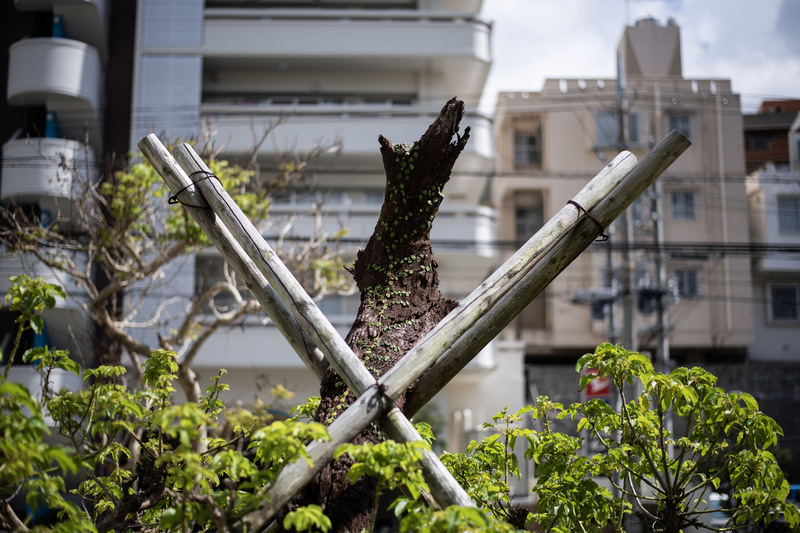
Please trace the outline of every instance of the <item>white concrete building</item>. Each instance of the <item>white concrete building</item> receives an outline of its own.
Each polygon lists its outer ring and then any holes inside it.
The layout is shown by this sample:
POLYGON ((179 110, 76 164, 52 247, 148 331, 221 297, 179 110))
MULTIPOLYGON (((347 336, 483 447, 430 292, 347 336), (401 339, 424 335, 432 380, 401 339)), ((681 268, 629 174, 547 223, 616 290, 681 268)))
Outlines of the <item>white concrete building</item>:
MULTIPOLYGON (((340 148, 313 161, 315 191, 289 190, 271 208, 274 221, 295 217, 290 236, 301 239, 310 233, 312 200, 324 196, 324 230, 331 233, 347 227, 351 253, 366 242, 378 218, 385 180, 377 141, 379 133, 396 142, 414 142, 422 135, 447 100, 456 95, 468 105, 461 128, 471 127, 471 137, 445 190, 445 200, 433 227, 433 245, 440 271, 442 292, 457 299, 464 297, 486 277, 495 262, 495 211, 484 203, 485 193, 495 163, 491 120, 475 111, 491 64, 491 26, 477 17, 482 1, 354 1, 240 2, 221 0, 140 0, 138 8, 131 149, 148 132, 163 133, 169 139, 198 135, 204 124, 216 133, 217 146, 223 146, 221 157, 235 161, 253 148, 254 138, 278 118, 287 115, 257 152, 257 163, 263 174, 275 168, 278 156, 288 151, 306 152, 318 145, 340 140, 340 148)), ((318 384, 276 329, 255 319, 216 333, 200 352, 194 367, 204 378, 224 367, 233 392, 227 399, 248 403, 267 394, 265 386, 280 384, 295 392, 299 401, 318 392, 318 384)), ((455 421, 473 420, 465 429, 469 431, 507 404, 517 409, 523 401, 522 360, 490 345, 437 399, 439 415, 455 421)), ((221 257, 211 248, 184 264, 171 289, 190 296, 198 280, 221 266, 221 257)), ((327 298, 319 304, 344 335, 349 328, 359 304, 357 295, 327 298)), ((449 441, 464 443, 461 429, 451 433, 449 441)))

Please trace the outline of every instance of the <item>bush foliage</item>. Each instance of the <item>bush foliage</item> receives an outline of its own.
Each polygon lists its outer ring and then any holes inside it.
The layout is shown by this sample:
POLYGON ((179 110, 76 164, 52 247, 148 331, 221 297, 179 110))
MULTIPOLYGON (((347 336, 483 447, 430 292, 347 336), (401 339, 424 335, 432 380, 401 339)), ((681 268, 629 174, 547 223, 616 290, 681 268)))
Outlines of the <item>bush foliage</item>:
MULTIPOLYGON (((647 356, 605 343, 579 359, 575 369, 593 368, 593 373, 582 372, 581 387, 600 377, 609 377, 620 391, 619 409, 597 399, 565 406, 543 397, 514 413, 504 409, 483 426, 487 437, 470 443, 467 453, 443 453, 442 460, 477 504, 476 508, 435 509, 427 503, 428 488, 419 465, 422 447, 430 446, 431 433, 423 423, 417 426, 429 442, 341 445, 335 454, 349 454, 355 462, 350 475, 375 477, 379 496, 399 489, 403 493, 391 504, 402 532, 517 531, 535 522, 545 532, 599 531, 608 525, 621 532, 627 516, 635 515, 655 531, 675 532, 701 521, 710 510, 701 504, 708 493, 726 485, 735 504, 722 530, 771 521, 782 512, 793 527, 798 523, 797 509, 785 501, 790 489, 769 449, 776 444, 781 428, 759 410, 756 400, 746 393, 729 393, 715 386, 716 378, 700 368, 678 368, 669 374, 655 373, 647 356), (535 509, 524 509, 513 502, 511 486, 520 473, 520 460, 535 463, 535 509), (580 434, 570 435, 552 430, 553 419, 573 419, 580 434), (587 437, 599 443, 604 452, 591 455, 579 453, 587 437), (669 417, 680 420, 681 432, 670 430, 669 417)), ((329 437, 325 426, 310 421, 317 399, 296 408, 287 420, 270 419, 263 410, 226 409, 221 400, 224 370, 214 377, 199 401, 177 404, 172 400, 177 368, 175 352, 157 350, 145 361, 143 386, 133 391, 117 383, 126 368, 108 365, 83 371, 83 390, 54 392, 45 386, 37 399, 23 386, 3 377, 0 384, 0 491, 6 497, 0 507, 0 527, 11 530, 86 531, 132 530, 157 531, 224 531, 266 498, 279 473, 293 461, 308 461, 305 444, 329 437), (28 513, 16 511, 8 502, 16 494, 25 495, 28 513)), ((63 296, 58 287, 20 276, 6 299, 11 308, 20 312, 19 328, 41 328, 40 312, 63 296)), ((80 370, 64 351, 35 348, 22 355, 48 381, 53 368, 78 374, 80 370)), ((318 505, 307 505, 283 516, 283 527, 300 531, 329 531, 330 522, 318 505)))

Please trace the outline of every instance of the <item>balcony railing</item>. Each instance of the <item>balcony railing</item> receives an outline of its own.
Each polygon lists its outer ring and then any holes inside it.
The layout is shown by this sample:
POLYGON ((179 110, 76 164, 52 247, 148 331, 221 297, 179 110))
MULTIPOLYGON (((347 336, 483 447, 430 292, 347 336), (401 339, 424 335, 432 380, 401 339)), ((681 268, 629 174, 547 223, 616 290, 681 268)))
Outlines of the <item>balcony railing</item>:
MULTIPOLYGON (((493 209, 483 206, 454 206, 442 205, 432 226, 431 235, 432 242, 438 254, 470 254, 477 257, 492 258, 497 254, 493 245, 496 215, 493 209)), ((344 204, 324 203, 322 209, 322 232, 330 236, 346 228, 345 243, 350 243, 354 246, 363 246, 374 231, 379 215, 381 207, 380 203, 344 204)), ((291 229, 284 233, 284 237, 300 239, 308 238, 314 231, 316 222, 313 213, 313 206, 308 203, 276 203, 271 208, 271 216, 276 228, 280 227, 285 231, 285 221, 292 218, 291 229)))
POLYGON ((107 55, 108 1, 109 0, 74 0, 66 2, 62 0, 14 0, 15 9, 19 11, 51 11, 56 15, 61 16, 68 33, 67 37, 88 43, 97 49, 104 61, 107 55))
POLYGON ((62 38, 48 37, 25 39, 10 46, 9 61, 8 102, 15 106, 27 106, 48 105, 48 109, 57 109, 62 105, 67 109, 81 107, 96 114, 102 107, 102 69, 99 53, 95 48, 81 41, 62 38))
POLYGON ((0 200, 7 201, 12 200, 18 203, 38 203, 44 197, 52 197, 68 200, 80 193, 85 183, 96 176, 96 163, 92 149, 72 140, 57 138, 18 138, 7 142, 3 147, 2 183, 0 183, 0 200))
MULTIPOLYGON (((412 142, 420 137, 439 113, 439 108, 399 105, 352 105, 348 104, 288 105, 245 101, 228 104, 215 103, 202 105, 202 117, 216 133, 217 138, 226 140, 226 152, 237 153, 246 153, 252 150, 255 139, 264 129, 282 117, 287 119, 275 127, 271 134, 271 141, 262 145, 262 152, 290 150, 307 151, 316 147, 319 143, 339 138, 343 140, 342 153, 349 155, 367 154, 374 155, 379 147, 377 140, 379 133, 396 142, 412 142)), ((471 128, 471 141, 467 143, 464 154, 468 157, 472 155, 489 159, 493 158, 493 149, 490 118, 476 113, 467 113, 462 124, 471 128)))
POLYGON ((277 56, 296 56, 311 53, 324 56, 367 56, 386 55, 400 58, 441 56, 468 57, 483 61, 490 60, 489 38, 491 26, 471 13, 389 10, 264 9, 206 9, 204 55, 212 55, 237 52, 244 55, 277 56), (370 43, 370 50, 364 50, 364 43, 370 43), (325 42, 326 46, 320 47, 318 42, 325 42))
POLYGON ((60 130, 65 138, 83 139, 88 127, 89 139, 96 151, 101 149, 100 123, 103 106, 103 73, 101 57, 97 49, 83 42, 64 38, 49 37, 25 39, 14 43, 9 50, 8 90, 7 95, 9 104, 13 106, 46 106, 48 110, 58 113, 60 130))
POLYGON ((272 70, 276 73, 329 69, 333 72, 412 72, 424 76, 431 71, 437 73, 434 90, 446 99, 454 95, 478 95, 482 91, 491 62, 490 25, 470 13, 435 12, 391 10, 279 9, 206 9, 204 42, 196 51, 203 56, 208 71, 234 69, 242 71, 272 70))

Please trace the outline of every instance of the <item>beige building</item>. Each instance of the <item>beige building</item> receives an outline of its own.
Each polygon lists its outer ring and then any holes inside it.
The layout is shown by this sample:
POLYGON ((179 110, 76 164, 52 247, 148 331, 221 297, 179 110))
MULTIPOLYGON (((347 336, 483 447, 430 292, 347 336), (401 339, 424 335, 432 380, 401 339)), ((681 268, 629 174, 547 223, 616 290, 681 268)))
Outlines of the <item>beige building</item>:
POLYGON ((670 130, 677 129, 688 136, 693 144, 659 179, 656 187, 638 199, 629 211, 630 229, 627 233, 618 220, 612 227, 609 243, 594 243, 524 311, 505 333, 507 340, 521 340, 528 363, 569 363, 609 338, 642 351, 657 352, 660 330, 666 332, 670 357, 680 363, 742 360, 753 339, 750 262, 746 253, 748 238, 740 100, 727 79, 686 79, 682 76, 680 30, 671 19, 665 26, 647 18, 625 29, 618 50, 621 84, 614 79, 548 79, 539 92, 500 92, 496 112, 496 147, 498 171, 491 194, 499 213, 499 237, 507 255, 569 201, 579 189, 625 146, 641 160, 670 130), (633 313, 624 313, 626 286, 631 288, 633 313), (655 251, 661 234, 663 266, 660 270, 655 251), (662 323, 657 319, 660 298, 666 311, 662 323), (630 244, 630 261, 622 261, 626 242, 630 244))

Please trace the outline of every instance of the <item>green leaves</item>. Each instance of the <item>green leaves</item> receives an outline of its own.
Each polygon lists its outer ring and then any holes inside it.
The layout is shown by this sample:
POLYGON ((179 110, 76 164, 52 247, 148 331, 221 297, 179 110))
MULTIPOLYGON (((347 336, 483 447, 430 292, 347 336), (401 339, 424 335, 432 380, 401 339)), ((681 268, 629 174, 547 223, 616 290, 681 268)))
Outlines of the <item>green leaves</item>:
POLYGON ((377 480, 379 493, 387 489, 402 488, 415 500, 419 498, 422 490, 429 491, 428 486, 424 480, 419 462, 422 457, 422 450, 430 449, 428 444, 423 441, 417 441, 401 443, 389 440, 375 444, 370 442, 361 445, 345 444, 338 446, 334 454, 334 458, 338 458, 347 453, 355 462, 350 468, 348 475, 350 479, 355 480, 365 476, 372 476, 377 480))
MULTIPOLYGON (((748 393, 727 393, 716 386, 716 378, 701 368, 678 368, 667 374, 655 373, 647 357, 618 346, 605 344, 579 359, 576 368, 580 372, 586 367, 597 368, 597 375, 583 375, 579 384, 583 388, 598 375, 611 378, 623 395, 619 413, 595 400, 573 406, 584 417, 578 421, 578 429, 586 432, 606 449, 606 454, 592 458, 595 473, 601 472, 612 480, 617 476, 625 482, 617 487, 624 493, 640 496, 643 486, 658 503, 658 522, 686 527, 697 514, 693 493, 718 489, 723 479, 731 485, 731 497, 739 503, 732 513, 731 524, 744 524, 768 521, 785 509, 786 483, 774 457, 768 450, 782 433, 775 421, 760 412, 756 400, 748 393), (640 394, 627 402, 625 384, 637 384, 640 394), (682 435, 674 435, 670 421, 673 416, 681 418, 682 435)), ((796 510, 789 509, 786 516, 796 515, 796 510)), ((568 472, 562 468, 562 476, 568 472)))
POLYGON ((320 506, 313 504, 306 506, 297 508, 286 515, 283 522, 283 527, 288 530, 294 529, 297 531, 319 531, 326 532, 330 530, 332 524, 329 518, 325 516, 320 506))
MULTIPOLYGON (((373 476, 380 492, 400 488, 406 494, 391 504, 403 532, 517 531, 534 524, 544 532, 598 532, 606 526, 621 531, 624 516, 638 510, 628 502, 648 499, 655 522, 671 532, 691 524, 699 514, 695 505, 702 495, 727 485, 737 506, 730 511, 730 527, 769 522, 782 514, 793 528, 800 522, 796 506, 786 503, 789 487, 771 451, 782 429, 759 409, 756 399, 746 393, 729 393, 716 386, 716 378, 701 368, 677 368, 668 374, 656 373, 646 356, 607 343, 579 360, 576 369, 593 368, 596 374, 584 374, 578 385, 584 387, 599 375, 610 378, 620 391, 619 410, 598 399, 566 406, 542 396, 514 413, 505 408, 481 427, 488 432, 482 440, 470 442, 465 454, 445 453, 441 459, 479 507, 433 510, 422 497, 428 489, 418 462, 434 438, 428 425, 416 426, 426 441, 338 446, 334 457, 349 455, 353 462, 349 477, 373 476), (522 459, 535 463, 536 514, 512 505, 511 489, 521 477, 522 459), (554 431, 554 421, 574 421, 576 433, 554 431), (587 439, 603 453, 584 454, 587 439), (676 433, 668 423, 671 417, 680 423, 676 433)), ((54 530, 94 531, 99 522, 119 509, 131 509, 127 518, 158 525, 164 531, 218 528, 261 504, 283 468, 296 460, 311 461, 305 447, 310 441, 328 439, 327 427, 310 421, 320 402, 317 397, 294 409, 292 419, 275 421, 241 408, 226 410, 219 396, 227 387, 218 373, 197 403, 174 404, 172 396, 177 368, 176 353, 158 349, 144 364, 142 390, 129 390, 116 382, 125 372, 124 368, 103 366, 83 372, 85 390, 53 394, 45 404, 65 446, 47 444, 48 428, 42 416, 42 406, 24 386, 0 379, 0 491, 11 494, 21 486, 32 506, 46 505, 60 512, 62 521, 54 530), (92 517, 65 499, 65 477, 80 471, 85 479, 74 492, 91 504, 92 517), (224 412, 225 425, 217 426, 224 412)), ((283 518, 283 528, 300 531, 328 531, 332 524, 318 505, 296 508, 283 518)), ((36 348, 23 354, 44 375, 56 368, 76 373, 77 367, 65 351, 36 348)), ((20 303, 38 298, 44 307, 49 287, 40 286, 43 292, 18 292, 20 303)), ((284 398, 289 391, 276 390, 284 398)))
POLYGON ((41 333, 43 325, 41 318, 38 314, 45 309, 52 309, 55 305, 57 298, 66 299, 66 294, 62 287, 45 282, 42 277, 32 278, 20 275, 10 277, 11 287, 5 297, 5 302, 12 311, 17 311, 22 315, 16 319, 19 324, 31 321, 30 327, 37 333, 41 333))

